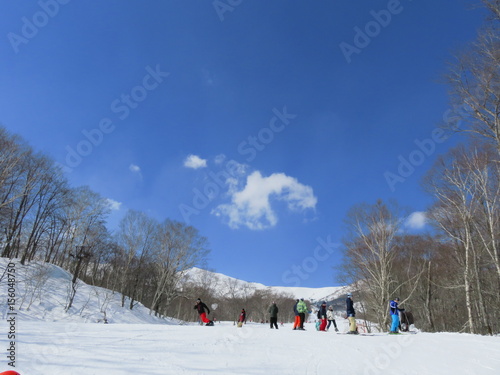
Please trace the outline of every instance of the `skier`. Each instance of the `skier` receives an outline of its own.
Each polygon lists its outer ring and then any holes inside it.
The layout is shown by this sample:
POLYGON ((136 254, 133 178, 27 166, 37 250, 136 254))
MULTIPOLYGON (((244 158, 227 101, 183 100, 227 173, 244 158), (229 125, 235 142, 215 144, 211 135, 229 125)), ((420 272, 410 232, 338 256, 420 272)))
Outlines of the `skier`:
POLYGON ((299 313, 297 310, 297 305, 299 301, 299 299, 297 299, 295 305, 294 303, 293 309, 295 316, 294 324, 293 326, 293 330, 299 329, 297 328, 300 327, 300 318, 299 313))
POLYGON ((348 319, 350 324, 348 334, 358 334, 356 323, 354 305, 352 298, 352 293, 348 293, 347 295, 346 304, 346 311, 348 319))
POLYGON ((273 329, 273 325, 277 330, 278 328, 277 321, 277 317, 279 309, 278 308, 275 302, 273 301, 272 305, 269 307, 268 312, 270 315, 270 328, 273 329))
POLYGON ((307 306, 303 298, 301 298, 297 305, 297 310, 299 314, 300 320, 300 322, 298 330, 305 330, 304 328, 305 314, 308 310, 307 311, 307 306))
POLYGON ((246 320, 246 313, 245 309, 242 309, 242 310, 239 317, 238 322, 238 327, 242 327, 243 323, 244 324, 246 320))
POLYGON ((210 310, 206 304, 202 302, 200 298, 198 298, 197 301, 196 306, 195 304, 194 309, 197 309, 199 315, 202 322, 207 326, 212 326, 214 325, 213 321, 209 320, 206 315, 210 314, 210 310), (207 313, 205 313, 205 308, 207 312, 207 313))
POLYGON ((321 321, 319 328, 319 331, 325 331, 326 333, 327 317, 327 312, 326 303, 324 300, 318 312, 318 319, 322 320, 321 321))
POLYGON ((399 320, 400 322, 399 316, 399 312, 404 309, 402 309, 398 308, 399 298, 397 297, 390 301, 390 313, 392 320, 391 330, 390 330, 389 334, 399 334, 399 329, 398 331, 399 325, 399 320))
POLYGON ((338 332, 338 329, 336 323, 334 314, 333 307, 331 304, 328 308, 327 315, 328 324, 326 329, 328 330, 331 324, 333 323, 336 332, 338 332))

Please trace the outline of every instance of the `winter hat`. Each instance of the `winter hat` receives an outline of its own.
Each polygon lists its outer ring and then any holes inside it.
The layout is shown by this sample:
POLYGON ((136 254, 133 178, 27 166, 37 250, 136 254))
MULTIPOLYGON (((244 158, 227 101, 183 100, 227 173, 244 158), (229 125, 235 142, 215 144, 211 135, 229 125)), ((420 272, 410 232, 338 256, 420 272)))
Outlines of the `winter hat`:
POLYGON ((397 297, 393 299, 395 300, 393 301, 399 301, 400 300, 399 297, 397 297))
POLYGON ((326 305, 326 301, 324 301, 323 300, 322 305, 326 305))
POLYGON ((301 298, 301 301, 304 301, 304 298, 301 298))

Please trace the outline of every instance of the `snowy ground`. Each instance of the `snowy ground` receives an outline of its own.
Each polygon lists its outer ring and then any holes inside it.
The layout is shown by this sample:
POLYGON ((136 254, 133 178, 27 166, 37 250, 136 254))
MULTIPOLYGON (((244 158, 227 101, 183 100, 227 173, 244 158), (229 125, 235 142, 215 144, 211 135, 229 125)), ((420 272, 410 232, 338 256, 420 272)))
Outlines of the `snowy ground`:
POLYGON ((399 374, 431 375, 450 374, 486 374, 491 375, 500 373, 500 338, 475 336, 463 334, 425 334, 390 336, 354 336, 337 334, 333 332, 317 332, 310 323, 307 331, 292 331, 290 324, 273 331, 266 325, 250 324, 238 329, 230 323, 223 322, 211 327, 193 325, 103 324, 20 322, 16 370, 23 375, 136 374, 274 374, 399 374))
MULTIPOLYGON (((423 333, 394 336, 379 334, 372 336, 354 336, 316 331, 313 323, 306 324, 306 331, 293 331, 289 323, 277 330, 271 330, 267 324, 249 323, 242 328, 237 328, 230 322, 217 323, 212 328, 195 324, 182 325, 176 320, 154 318, 144 306, 138 304, 132 311, 121 306, 119 294, 80 283, 74 305, 69 311, 65 311, 71 275, 58 267, 34 263, 26 266, 15 263, 15 282, 10 284, 8 274, 3 274, 9 261, 0 257, 0 276, 3 275, 0 285, 0 372, 10 369, 25 375, 111 375, 134 374, 148 375, 163 374, 264 374, 268 375, 291 374, 323 374, 362 375, 366 374, 429 375, 451 374, 456 375, 500 375, 500 338, 448 333, 431 334, 423 333), (9 367, 12 342, 15 368, 9 367), (9 306, 9 295, 13 290, 15 303, 9 306), (104 311, 109 324, 103 324, 104 311)), ((347 321, 339 318, 338 323, 341 332, 347 331, 347 321)))

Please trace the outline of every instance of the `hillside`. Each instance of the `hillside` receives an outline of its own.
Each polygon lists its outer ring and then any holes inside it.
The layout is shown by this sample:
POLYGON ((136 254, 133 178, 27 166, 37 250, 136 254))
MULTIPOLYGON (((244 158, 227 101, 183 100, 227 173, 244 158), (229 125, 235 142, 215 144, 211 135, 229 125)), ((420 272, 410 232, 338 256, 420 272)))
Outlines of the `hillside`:
MULTIPOLYGON (((71 286, 72 275, 63 269, 52 264, 36 262, 23 266, 17 261, 13 260, 15 267, 15 307, 19 320, 24 321, 69 322, 88 322, 93 323, 102 322, 106 319, 107 323, 117 323, 136 324, 140 323, 155 324, 177 324, 176 321, 157 318, 149 314, 149 309, 138 303, 133 310, 121 307, 121 294, 102 288, 88 285, 79 280, 76 294, 73 306, 65 313, 68 299, 68 293, 71 286)), ((7 301, 7 275, 3 273, 10 260, 0 257, 0 275, 4 275, 1 282, 0 301, 7 301)), ((1 303, 0 308, 0 315, 5 319, 9 310, 7 304, 1 303)))

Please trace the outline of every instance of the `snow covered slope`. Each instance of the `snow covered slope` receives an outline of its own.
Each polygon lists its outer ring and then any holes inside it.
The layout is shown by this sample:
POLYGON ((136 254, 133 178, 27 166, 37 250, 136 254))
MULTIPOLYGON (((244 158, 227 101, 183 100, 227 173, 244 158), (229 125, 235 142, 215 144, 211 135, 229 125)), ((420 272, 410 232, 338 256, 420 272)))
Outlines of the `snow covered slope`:
MULTIPOLYGON (((79 280, 77 286, 77 292, 72 306, 66 313, 65 310, 71 285, 72 275, 63 269, 51 264, 36 262, 23 266, 17 261, 13 260, 15 272, 15 307, 19 320, 24 322, 33 320, 42 321, 91 322, 103 322, 105 318, 110 323, 122 323, 177 324, 178 322, 170 320, 160 319, 150 315, 148 309, 139 303, 131 310, 127 308, 127 304, 122 309, 121 304, 121 294, 106 289, 88 285, 79 280)), ((5 320, 9 311, 7 303, 8 282, 6 273, 2 279, 0 287, 0 316, 5 320)), ((0 276, 3 275, 9 260, 5 258, 0 258, 0 276)))

